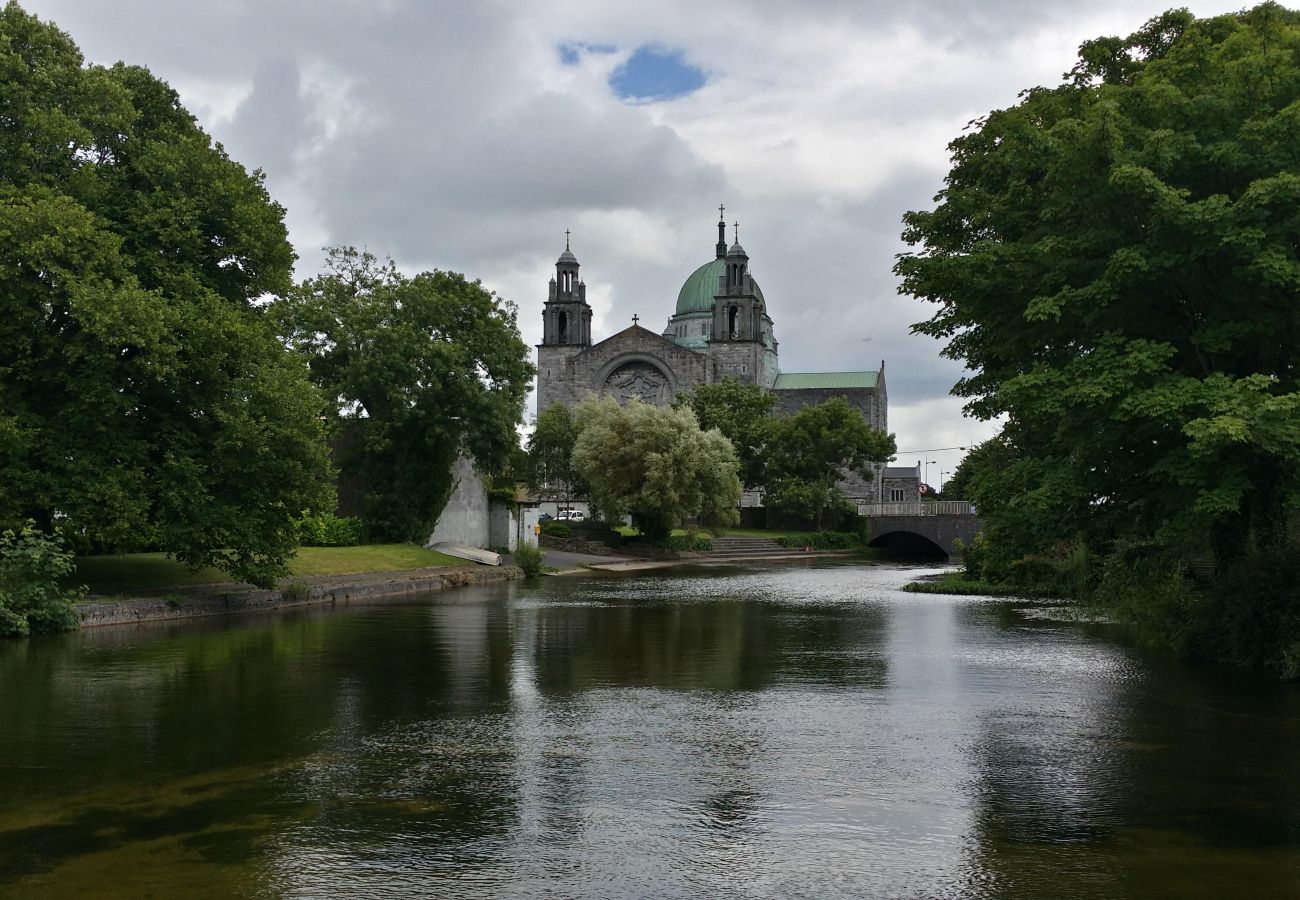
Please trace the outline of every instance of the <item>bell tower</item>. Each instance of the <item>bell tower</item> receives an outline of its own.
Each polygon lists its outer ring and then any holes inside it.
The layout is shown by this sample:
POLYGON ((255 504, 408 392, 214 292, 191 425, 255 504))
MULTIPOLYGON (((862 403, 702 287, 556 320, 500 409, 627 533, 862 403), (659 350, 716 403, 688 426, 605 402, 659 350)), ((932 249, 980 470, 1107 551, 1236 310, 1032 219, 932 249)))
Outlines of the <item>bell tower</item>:
POLYGON ((714 302, 711 343, 762 341, 763 331, 764 304, 755 291, 753 280, 748 271, 749 258, 738 240, 738 222, 735 241, 722 259, 724 268, 719 276, 714 302))
POLYGON ((543 312, 543 346, 573 346, 586 347, 591 345, 591 325, 592 311, 585 298, 585 284, 580 279, 579 273, 580 265, 569 247, 569 233, 566 229, 566 248, 557 260, 555 276, 550 279, 548 296, 543 312))
POLYGON ((572 403, 582 399, 576 392, 571 360, 591 346, 592 309, 586 302, 586 288, 579 275, 580 264, 569 247, 569 233, 566 229, 566 246, 556 263, 556 270, 548 285, 548 296, 543 309, 543 338, 538 346, 537 409, 539 414, 555 402, 572 403))

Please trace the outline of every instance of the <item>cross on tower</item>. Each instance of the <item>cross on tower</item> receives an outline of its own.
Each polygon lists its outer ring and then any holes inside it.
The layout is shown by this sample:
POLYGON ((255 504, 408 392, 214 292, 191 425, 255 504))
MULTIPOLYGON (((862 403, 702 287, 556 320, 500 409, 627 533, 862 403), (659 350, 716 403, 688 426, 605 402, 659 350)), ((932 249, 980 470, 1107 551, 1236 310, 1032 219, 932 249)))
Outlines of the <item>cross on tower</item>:
POLYGON ((738 229, 739 225, 738 220, 732 224, 735 230, 735 238, 734 243, 739 244, 738 237, 738 229))
POLYGON ((569 229, 566 228, 565 234, 566 236, 566 252, 570 249, 569 243, 570 233, 569 229))
POLYGON ((634 326, 635 324, 636 326, 639 322, 639 316, 635 314, 634 314, 632 318, 634 326))
POLYGON ((724 220, 725 205, 720 204, 719 208, 720 216, 720 220, 724 220))

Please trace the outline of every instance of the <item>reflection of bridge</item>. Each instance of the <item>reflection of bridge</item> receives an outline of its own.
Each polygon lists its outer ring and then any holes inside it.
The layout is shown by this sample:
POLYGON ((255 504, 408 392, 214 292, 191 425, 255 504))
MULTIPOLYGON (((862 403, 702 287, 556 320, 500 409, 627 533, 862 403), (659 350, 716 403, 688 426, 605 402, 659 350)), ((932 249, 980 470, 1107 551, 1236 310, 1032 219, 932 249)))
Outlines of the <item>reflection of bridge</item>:
POLYGON ((983 528, 971 504, 964 501, 933 501, 927 502, 863 504, 858 506, 858 514, 865 518, 868 545, 901 556, 959 556, 953 541, 959 540, 968 546, 983 528))

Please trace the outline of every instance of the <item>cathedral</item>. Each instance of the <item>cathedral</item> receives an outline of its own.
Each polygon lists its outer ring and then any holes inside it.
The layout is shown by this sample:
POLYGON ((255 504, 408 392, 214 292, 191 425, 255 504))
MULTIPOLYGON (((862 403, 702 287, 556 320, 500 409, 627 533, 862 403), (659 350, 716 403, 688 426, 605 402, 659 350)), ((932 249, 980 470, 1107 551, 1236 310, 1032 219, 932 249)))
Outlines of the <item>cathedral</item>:
MULTIPOLYGON (((750 259, 736 237, 728 249, 725 221, 719 220, 715 256, 693 271, 678 291, 675 309, 661 335, 641 326, 635 316, 631 326, 597 343, 591 340, 592 315, 576 257, 567 246, 558 259, 543 310, 543 340, 538 346, 537 413, 556 403, 576 404, 589 393, 610 394, 624 403, 633 398, 659 405, 669 404, 677 394, 730 378, 764 387, 776 395, 775 413, 784 415, 835 397, 844 397, 874 427, 887 432, 887 397, 883 361, 878 371, 819 373, 782 372, 778 360, 778 344, 766 298, 750 269, 750 259)), ((850 498, 869 503, 881 500, 882 478, 863 484, 858 478, 843 486, 850 498)))

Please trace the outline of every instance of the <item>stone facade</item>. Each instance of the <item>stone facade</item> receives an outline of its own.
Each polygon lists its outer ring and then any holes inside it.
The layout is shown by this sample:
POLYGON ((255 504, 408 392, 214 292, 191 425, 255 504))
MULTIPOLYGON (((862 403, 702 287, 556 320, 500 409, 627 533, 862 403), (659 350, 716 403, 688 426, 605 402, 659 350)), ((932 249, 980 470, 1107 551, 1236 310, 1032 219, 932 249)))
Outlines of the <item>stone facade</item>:
POLYGON ((633 325, 612 337, 586 348, 539 345, 537 410, 539 414, 554 403, 576 404, 589 393, 610 394, 624 402, 634 397, 644 401, 666 406, 680 392, 718 380, 712 357, 686 349, 638 325, 633 325))

